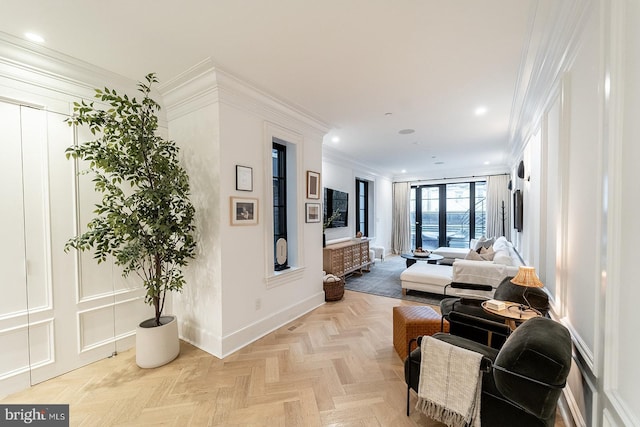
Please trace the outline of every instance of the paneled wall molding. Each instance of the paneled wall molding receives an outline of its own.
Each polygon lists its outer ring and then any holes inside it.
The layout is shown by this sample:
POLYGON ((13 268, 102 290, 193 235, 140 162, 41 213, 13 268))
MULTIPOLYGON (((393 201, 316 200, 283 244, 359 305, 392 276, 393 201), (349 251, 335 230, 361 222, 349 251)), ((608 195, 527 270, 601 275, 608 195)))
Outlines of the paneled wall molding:
POLYGON ((625 140, 625 96, 629 96, 627 88, 627 80, 631 81, 634 77, 630 75, 625 67, 633 45, 632 40, 627 40, 627 3, 623 0, 603 2, 603 39, 605 62, 603 73, 603 123, 602 136, 605 147, 603 151, 603 184, 607 198, 603 200, 602 208, 607 220, 603 227, 604 246, 602 256, 604 265, 601 284, 603 303, 601 307, 603 320, 600 326, 601 344, 603 351, 603 380, 601 387, 606 398, 603 403, 603 425, 619 425, 640 426, 636 402, 630 401, 627 388, 625 397, 620 391, 621 383, 628 383, 632 380, 621 378, 629 374, 620 368, 620 356, 628 351, 629 343, 621 342, 619 332, 622 327, 628 329, 629 325, 622 324, 620 309, 623 302, 621 296, 624 286, 635 286, 636 282, 630 282, 628 273, 624 274, 625 269, 634 271, 632 266, 624 265, 623 252, 627 244, 625 237, 626 230, 623 221, 625 190, 630 187, 623 177, 625 165, 623 156, 626 144, 636 144, 636 141, 625 140))
POLYGON ((569 219, 567 214, 568 208, 569 180, 570 166, 569 157, 571 113, 570 90, 571 92, 571 77, 569 72, 565 72, 562 76, 559 90, 560 96, 560 120, 558 160, 558 164, 563 166, 558 171, 556 178, 556 184, 558 187, 558 207, 560 211, 557 235, 560 243, 556 246, 558 262, 556 277, 556 296, 558 302, 556 306, 560 318, 564 317, 567 313, 566 301, 567 291, 567 275, 568 267, 567 262, 568 254, 568 225, 569 219))
POLYGON ((512 103, 512 112, 509 127, 510 161, 514 164, 523 150, 523 144, 539 129, 543 114, 549 103, 554 90, 548 89, 558 87, 563 72, 567 70, 576 54, 580 36, 586 19, 594 6, 594 0, 573 0, 565 2, 546 2, 538 1, 533 3, 529 21, 528 36, 523 49, 523 54, 517 78, 516 89, 512 103))
POLYGON ((605 392, 606 397, 610 406, 612 407, 613 411, 608 411, 606 405, 603 411, 605 414, 609 414, 611 425, 620 426, 640 426, 640 419, 634 416, 630 406, 631 402, 626 401, 617 390, 610 390, 605 392), (615 418, 616 422, 612 422, 615 418))
MULTIPOLYGON (((608 199, 603 201, 608 204, 609 218, 619 217, 623 210, 624 184, 622 175, 623 167, 622 155, 623 149, 622 144, 624 85, 624 75, 623 66, 621 62, 624 57, 622 50, 624 45, 624 18, 625 10, 623 1, 614 1, 610 13, 611 19, 608 26, 611 47, 608 57, 608 78, 610 83, 609 102, 607 118, 609 124, 603 136, 607 141, 609 149, 607 154, 608 162, 608 199)), ((606 225, 609 243, 606 248, 606 280, 603 284, 605 289, 604 320, 602 327, 603 345, 607 351, 604 355, 604 363, 605 389, 614 390, 618 387, 618 366, 616 358, 620 351, 620 344, 617 333, 619 326, 619 315, 616 308, 620 306, 620 287, 623 282, 622 274, 621 247, 623 240, 623 226, 621 221, 609 220, 606 225)))
MULTIPOLYGON (((187 101, 202 98, 202 102, 213 102, 212 93, 217 90, 217 98, 220 102, 254 114, 295 129, 299 129, 302 133, 316 135, 321 137, 328 132, 329 126, 326 122, 292 103, 274 96, 216 66, 210 59, 206 59, 161 86, 160 90, 165 98, 165 104, 169 113, 169 120, 180 116, 176 114, 186 114, 191 111, 180 109, 187 101)), ((195 109, 201 104, 196 103, 191 107, 195 109)))
POLYGON ((578 402, 578 398, 570 387, 565 387, 563 390, 563 396, 570 414, 574 425, 578 427, 587 427, 587 424, 583 416, 582 416, 580 404, 578 402))
POLYGON ((40 351, 32 345, 30 351, 30 360, 32 369, 42 368, 55 362, 55 351, 54 346, 56 341, 54 333, 55 323, 53 318, 48 318, 35 322, 30 322, 29 327, 29 333, 32 343, 35 339, 40 347, 40 351))

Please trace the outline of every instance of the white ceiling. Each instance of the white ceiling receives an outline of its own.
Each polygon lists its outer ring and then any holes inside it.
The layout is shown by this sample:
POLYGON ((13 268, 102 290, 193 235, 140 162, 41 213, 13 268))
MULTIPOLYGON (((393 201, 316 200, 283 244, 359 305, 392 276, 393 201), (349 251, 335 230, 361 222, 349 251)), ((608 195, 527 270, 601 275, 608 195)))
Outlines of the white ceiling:
POLYGON ((528 31, 537 0, 183 0, 0 0, 0 31, 22 38, 27 30, 44 36, 44 46, 139 81, 149 72, 156 72, 163 83, 207 58, 225 70, 327 122, 333 129, 324 141, 329 151, 352 158, 384 175, 437 178, 500 172, 508 170, 509 129, 516 106, 514 94, 529 41, 528 31), (479 105, 488 108, 484 117, 473 114, 479 105), (402 129, 415 129, 415 134, 399 134, 402 129), (330 142, 331 136, 340 136, 340 143, 330 142))

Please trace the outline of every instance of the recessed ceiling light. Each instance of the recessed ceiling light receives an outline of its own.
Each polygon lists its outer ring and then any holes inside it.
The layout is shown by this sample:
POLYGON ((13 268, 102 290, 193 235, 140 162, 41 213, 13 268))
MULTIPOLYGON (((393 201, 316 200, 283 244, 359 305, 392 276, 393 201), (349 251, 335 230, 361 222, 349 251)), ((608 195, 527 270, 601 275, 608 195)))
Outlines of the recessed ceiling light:
POLYGON ((28 40, 39 43, 43 43, 45 41, 43 37, 37 34, 30 32, 26 32, 24 35, 28 40))
POLYGON ((332 137, 331 141, 335 143, 336 143, 340 142, 340 138, 337 136, 333 136, 335 137, 332 137))
POLYGON ((477 108, 476 107, 475 114, 476 115, 480 116, 486 114, 488 110, 487 107, 483 106, 481 106, 477 108))
POLYGON ((399 134, 403 134, 403 135, 407 134, 411 134, 415 132, 415 130, 413 129, 403 129, 399 131, 399 134))
POLYGON ((406 169, 402 169, 401 172, 402 173, 406 173, 407 172, 406 169))
POLYGON ((490 161, 486 161, 485 160, 484 165, 489 165, 490 163, 490 161))

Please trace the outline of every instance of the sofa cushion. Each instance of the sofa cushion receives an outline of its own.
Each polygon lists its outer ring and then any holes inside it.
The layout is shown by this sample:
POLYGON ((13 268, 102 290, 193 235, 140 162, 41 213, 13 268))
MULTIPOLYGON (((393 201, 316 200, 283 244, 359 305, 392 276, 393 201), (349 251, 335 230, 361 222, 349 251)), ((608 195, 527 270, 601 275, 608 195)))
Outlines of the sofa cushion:
POLYGON ((493 262, 494 264, 498 264, 507 266, 511 266, 514 265, 512 257, 510 256, 508 251, 504 251, 500 250, 502 251, 497 251, 494 253, 493 262))
POLYGON ((446 259, 451 259, 464 258, 470 250, 467 248, 441 247, 440 247, 432 251, 433 254, 441 255, 446 259))
POLYGON ((456 260, 453 265, 453 272, 452 281, 462 283, 468 283, 490 285, 496 288, 504 278, 508 276, 515 276, 519 268, 515 266, 505 265, 495 263, 495 257, 493 262, 482 262, 467 260, 456 260))
POLYGON ((425 262, 418 262, 402 272, 400 277, 402 281, 411 282, 425 283, 442 286, 443 287, 451 283, 452 275, 452 266, 443 265, 429 264, 425 262))

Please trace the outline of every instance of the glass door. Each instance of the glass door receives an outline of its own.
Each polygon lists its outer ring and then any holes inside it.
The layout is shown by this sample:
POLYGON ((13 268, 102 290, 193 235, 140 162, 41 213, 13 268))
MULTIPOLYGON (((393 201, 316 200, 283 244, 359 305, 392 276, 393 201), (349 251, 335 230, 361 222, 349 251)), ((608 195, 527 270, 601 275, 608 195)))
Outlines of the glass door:
POLYGON ((410 210, 411 232, 411 240, 412 248, 422 247, 428 249, 435 249, 440 246, 440 190, 439 186, 425 186, 411 188, 411 203, 410 210))
POLYGON ((446 237, 446 246, 464 248, 469 246, 470 218, 471 210, 470 183, 456 183, 446 185, 446 237))
POLYGON ((411 237, 412 249, 420 247, 432 250, 444 246, 468 248, 470 238, 477 238, 486 234, 486 182, 480 181, 412 187, 410 205, 411 237))

